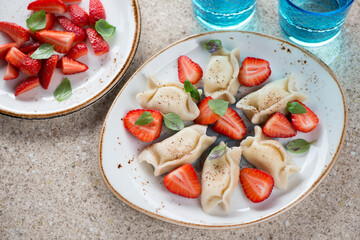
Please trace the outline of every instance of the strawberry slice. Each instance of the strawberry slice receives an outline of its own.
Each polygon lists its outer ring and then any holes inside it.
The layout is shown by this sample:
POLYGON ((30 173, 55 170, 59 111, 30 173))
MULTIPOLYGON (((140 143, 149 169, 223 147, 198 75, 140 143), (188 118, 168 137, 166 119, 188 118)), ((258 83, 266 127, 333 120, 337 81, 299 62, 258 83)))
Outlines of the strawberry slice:
POLYGON ((26 75, 31 76, 35 75, 40 71, 42 64, 42 60, 36 59, 31 58, 30 55, 33 53, 28 53, 30 54, 25 55, 25 57, 21 60, 19 69, 26 75))
POLYGON ((293 113, 291 114, 292 124, 296 130, 306 133, 311 131, 317 127, 319 120, 316 114, 310 109, 302 103, 296 100, 295 102, 299 102, 306 110, 306 113, 300 114, 295 114, 293 113))
POLYGON ((271 74, 271 70, 268 61, 261 59, 250 57, 246 57, 242 63, 242 65, 240 69, 238 77, 240 82, 243 86, 250 87, 259 85, 268 79, 271 74))
POLYGON ((20 64, 22 60, 26 55, 19 50, 15 47, 12 47, 7 53, 5 57, 5 60, 9 63, 18 68, 20 68, 20 64))
POLYGON ((47 13, 46 16, 46 25, 43 30, 50 30, 54 27, 56 18, 54 14, 52 13, 47 13))
POLYGON ((8 44, 4 44, 0 45, 0 59, 4 59, 6 55, 10 48, 15 47, 19 46, 18 45, 17 43, 6 43, 8 44))
POLYGON ((272 191, 274 185, 274 181, 272 176, 265 172, 261 170, 249 168, 243 168, 240 172, 240 181, 245 194, 249 200, 250 200, 255 203, 261 202, 268 198, 270 195, 272 191))
POLYGON ((124 118, 124 125, 127 130, 136 137, 142 141, 146 142, 150 142, 158 138, 160 135, 162 127, 162 121, 163 117, 161 113, 159 111, 153 110, 135 109, 137 110, 132 110, 128 112, 126 116, 124 118), (145 125, 135 125, 136 120, 141 116, 141 114, 145 112, 150 112, 154 120, 150 123, 145 125))
POLYGON ((197 83, 202 77, 203 75, 203 71, 199 65, 186 56, 183 55, 178 58, 178 72, 179 82, 184 83, 186 79, 190 81, 193 84, 197 83))
POLYGON ((201 192, 201 186, 195 170, 191 164, 188 163, 172 171, 165 176, 163 180, 165 187, 171 192, 178 195, 182 196, 186 198, 196 198, 200 196, 201 192))
POLYGON ((27 8, 29 10, 38 11, 43 10, 47 13, 56 13, 61 14, 66 12, 66 6, 62 0, 37 0, 35 1, 30 3, 27 8))
POLYGON ((71 32, 58 31, 50 30, 43 30, 36 33, 36 38, 43 42, 48 43, 54 45, 54 50, 60 53, 65 53, 69 51, 73 44, 76 36, 76 34, 71 32))
POLYGON ((28 78, 19 84, 15 90, 15 96, 19 96, 18 95, 30 90, 38 86, 39 86, 39 77, 35 76, 33 76, 28 78))
POLYGON ((215 122, 220 119, 221 116, 217 114, 209 107, 208 102, 213 98, 209 96, 205 98, 199 103, 198 107, 200 111, 200 112, 199 116, 193 121, 197 124, 201 124, 205 125, 207 124, 211 124, 215 122))
POLYGON ((5 73, 4 78, 2 79, 7 80, 11 80, 16 79, 19 75, 19 70, 15 67, 9 63, 8 63, 5 73))
POLYGON ((85 31, 81 28, 76 25, 69 19, 65 17, 57 17, 57 19, 60 24, 67 32, 71 32, 75 34, 76 34, 76 36, 74 40, 74 42, 77 42, 84 41, 86 37, 85 31))
POLYGON ((57 63, 59 59, 59 55, 55 55, 55 54, 48 59, 46 59, 39 73, 39 77, 41 86, 45 89, 48 89, 51 79, 57 63))
MULTIPOLYGON (((74 59, 77 59, 84 55, 85 55, 89 52, 88 51, 87 47, 85 43, 79 43, 75 45, 74 45, 65 56, 66 57, 74 59)), ((56 67, 61 68, 61 61, 58 61, 58 63, 56 67)))
POLYGON ((264 135, 265 135, 272 138, 287 138, 295 136, 297 133, 296 129, 292 126, 291 122, 281 113, 277 112, 271 116, 267 121, 263 127, 263 131, 264 135))
POLYGON ((103 39, 101 35, 96 32, 97 31, 91 28, 86 28, 86 33, 91 44, 93 48, 95 55, 100 56, 108 52, 109 52, 109 46, 105 40, 103 39))
POLYGON ((83 0, 61 0, 65 3, 78 2, 78 3, 82 1, 83 0))
POLYGON ((42 43, 35 41, 37 42, 29 42, 22 44, 19 48, 20 51, 26 54, 28 54, 28 53, 36 51, 37 49, 41 44, 42 43))
POLYGON ((0 31, 1 31, 9 35, 16 43, 20 45, 25 42, 29 40, 30 40, 30 36, 27 30, 24 28, 14 23, 6 22, 0 22, 0 31))
POLYGON ((89 25, 89 17, 86 11, 83 10, 80 6, 73 4, 74 5, 70 5, 68 9, 69 9, 70 15, 72 20, 76 25, 80 27, 84 27, 88 25, 89 25))
POLYGON ((224 135, 232 139, 236 139, 238 140, 242 139, 247 132, 247 129, 243 121, 239 115, 236 111, 229 107, 228 108, 224 116, 221 117, 213 126, 213 130, 220 134, 224 135))
POLYGON ((88 66, 78 61, 67 57, 63 57, 61 60, 61 65, 62 71, 64 75, 69 75, 78 73, 86 71, 88 68, 88 66))
POLYGON ((100 0, 90 0, 89 5, 89 22, 91 26, 94 26, 96 22, 97 21, 101 19, 106 19, 105 9, 104 9, 103 5, 100 0))

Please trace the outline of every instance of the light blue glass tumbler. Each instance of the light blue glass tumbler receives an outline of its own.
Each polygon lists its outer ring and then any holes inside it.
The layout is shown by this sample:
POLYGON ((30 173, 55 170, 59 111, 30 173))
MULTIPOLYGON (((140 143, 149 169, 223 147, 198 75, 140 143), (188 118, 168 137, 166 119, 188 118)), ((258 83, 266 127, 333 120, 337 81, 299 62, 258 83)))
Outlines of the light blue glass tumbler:
POLYGON ((195 14, 195 16, 202 25, 209 29, 223 30, 236 29, 240 28, 249 22, 254 13, 255 8, 256 4, 256 0, 192 0, 195 14))
POLYGON ((279 15, 281 28, 286 36, 292 41, 300 45, 311 47, 321 46, 330 42, 337 37, 340 31, 352 4, 355 0, 279 0, 279 15))

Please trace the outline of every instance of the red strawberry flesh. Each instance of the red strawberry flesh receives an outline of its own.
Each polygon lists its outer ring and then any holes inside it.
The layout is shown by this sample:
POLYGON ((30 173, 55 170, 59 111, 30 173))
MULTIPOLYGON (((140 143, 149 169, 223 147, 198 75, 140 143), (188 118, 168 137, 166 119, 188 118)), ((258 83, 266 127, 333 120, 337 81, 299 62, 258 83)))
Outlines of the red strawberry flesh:
POLYGON ((25 54, 29 54, 28 53, 36 51, 39 46, 40 48, 41 43, 36 41, 37 42, 29 42, 25 43, 19 47, 19 50, 25 54))
POLYGON ((238 78, 240 82, 243 86, 250 87, 259 85, 268 79, 271 74, 271 70, 268 61, 261 59, 250 57, 246 57, 248 58, 245 58, 240 69, 238 78))
POLYGON ((249 200, 250 200, 255 203, 258 203, 263 201, 269 197, 272 191, 274 185, 274 181, 272 177, 272 176, 265 172, 257 169, 247 168, 243 168, 240 172, 240 181, 245 194, 249 200))
POLYGON ((109 46, 105 40, 103 39, 101 35, 96 32, 97 31, 91 28, 86 28, 86 33, 91 44, 93 48, 95 55, 100 56, 108 52, 109 52, 109 46))
POLYGON ((34 59, 29 56, 33 53, 29 53, 21 60, 19 69, 26 75, 31 76, 35 75, 40 71, 42 64, 42 60, 34 59))
POLYGON ((106 19, 105 9, 104 9, 103 5, 100 0, 90 0, 89 5, 89 22, 91 26, 94 26, 97 21, 101 19, 106 19))
POLYGON ((30 3, 27 8, 29 10, 38 11, 43 10, 48 13, 56 13, 61 14, 66 12, 66 6, 62 0, 37 0, 30 3))
POLYGON ((20 45, 25 42, 29 40, 30 40, 30 36, 27 30, 24 28, 14 23, 6 22, 0 22, 0 31, 1 31, 9 35, 16 43, 20 45))
POLYGON ((209 96, 209 97, 204 98, 199 104, 198 107, 200 111, 200 112, 199 116, 194 120, 194 123, 199 124, 208 125, 206 124, 211 124, 217 121, 221 116, 212 111, 207 103, 213 98, 209 96))
POLYGON ((48 30, 43 30, 36 33, 36 36, 40 41, 54 45, 54 50, 60 53, 67 53, 73 45, 76 34, 69 32, 60 31, 48 30))
POLYGON ((186 56, 183 55, 178 58, 178 73, 179 81, 184 84, 185 80, 188 80, 193 84, 197 83, 202 77, 203 76, 203 72, 200 66, 196 63, 186 56))
POLYGON ((311 131, 315 129, 317 127, 319 120, 316 114, 304 104, 296 100, 295 102, 299 102, 306 110, 306 113, 300 114, 295 114, 293 113, 291 114, 292 124, 296 130, 306 133, 311 131))
POLYGON ((12 47, 7 53, 5 57, 5 60, 9 63, 18 68, 20 68, 20 64, 22 60, 26 55, 19 50, 15 47, 12 47))
POLYGON ((15 96, 19 96, 18 95, 28 91, 40 85, 38 76, 33 76, 28 78, 19 84, 15 90, 15 96))
POLYGON ((228 108, 224 116, 221 117, 213 126, 213 130, 220 134, 224 135, 232 139, 236 139, 239 140, 243 138, 247 132, 247 129, 243 121, 239 115, 236 111, 229 107, 228 108))
POLYGON ((69 19, 65 17, 57 17, 57 19, 60 24, 64 29, 65 31, 74 33, 76 36, 74 40, 74 42, 77 42, 84 41, 86 37, 85 31, 81 28, 76 25, 69 19))
POLYGON ((41 86, 45 89, 49 89, 48 88, 49 85, 54 71, 58 60, 59 59, 59 55, 55 55, 55 54, 48 59, 46 59, 39 73, 39 77, 41 86))
POLYGON ((78 73, 86 71, 88 68, 88 66, 76 60, 66 57, 62 57, 61 61, 61 65, 62 71, 64 75, 69 75, 78 73))
POLYGON ((15 67, 9 63, 8 63, 5 73, 4 78, 2 79, 7 80, 11 80, 16 79, 19 75, 19 70, 15 67))
POLYGON ((80 27, 84 27, 88 25, 89 25, 89 18, 88 14, 79 6, 74 4, 69 6, 69 10, 71 17, 72 21, 78 26, 80 27))
POLYGON ((7 53, 10 49, 10 48, 15 47, 19 46, 18 45, 17 43, 6 43, 8 44, 4 44, 0 45, 0 59, 4 59, 7 53))
POLYGON ((287 138, 295 136, 297 133, 296 129, 292 126, 291 122, 282 114, 282 113, 278 112, 274 114, 273 114, 267 121, 263 127, 263 131, 264 135, 265 135, 272 138, 287 138))

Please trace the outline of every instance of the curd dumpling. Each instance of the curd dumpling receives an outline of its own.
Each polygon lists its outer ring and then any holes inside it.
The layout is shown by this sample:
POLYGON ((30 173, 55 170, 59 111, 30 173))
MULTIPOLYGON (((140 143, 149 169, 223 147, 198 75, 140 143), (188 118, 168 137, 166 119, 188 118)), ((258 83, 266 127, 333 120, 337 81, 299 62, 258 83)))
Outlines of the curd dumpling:
POLYGON ((282 189, 286 189, 288 185, 288 178, 292 175, 300 170, 300 167, 296 166, 292 161, 290 156, 281 144, 277 141, 269 138, 262 134, 262 130, 259 126, 255 126, 255 137, 248 137, 241 142, 242 153, 246 160, 255 167, 268 173, 273 177, 274 181, 274 185, 278 188, 282 189))
MULTIPOLYGON (((241 147, 236 147, 230 148, 226 147, 227 151, 221 158, 214 160, 209 160, 209 156, 206 160, 203 167, 201 179, 201 185, 202 189, 201 198, 201 203, 203 210, 207 213, 211 212, 216 206, 220 204, 226 212, 230 209, 230 198, 232 194, 234 189, 237 185, 239 181, 240 166, 239 166, 241 159, 241 147)), ((225 145, 222 141, 220 145, 224 146, 225 145)))
POLYGON ((296 100, 302 101, 306 100, 307 96, 297 91, 295 84, 295 75, 291 74, 286 78, 271 82, 265 85, 260 89, 254 92, 249 94, 240 100, 236 105, 236 107, 241 109, 247 117, 253 124, 257 124, 265 122, 269 117, 271 115, 276 112, 280 112, 286 115, 286 107, 288 102, 296 100))
POLYGON ((176 82, 162 83, 153 76, 150 75, 149 77, 147 90, 143 92, 138 93, 136 97, 141 107, 147 109, 154 109, 159 111, 164 114, 171 113, 175 113, 179 115, 183 121, 189 121, 193 120, 199 116, 200 112, 195 101, 192 98, 189 93, 184 92, 183 84, 176 82))
POLYGON ((236 48, 230 52, 222 48, 217 52, 212 54, 204 74, 204 88, 205 96, 210 96, 214 99, 219 99, 227 101, 231 104, 236 102, 235 96, 240 86, 238 78, 239 70, 239 66, 240 48, 236 48))
POLYGON ((206 135, 207 126, 203 125, 193 125, 183 129, 172 136, 158 143, 153 144, 143 150, 138 157, 138 162, 146 162, 150 164, 154 167, 154 175, 157 176, 170 171, 186 163, 192 163, 199 158, 204 151, 216 140, 215 136, 211 137, 206 135))

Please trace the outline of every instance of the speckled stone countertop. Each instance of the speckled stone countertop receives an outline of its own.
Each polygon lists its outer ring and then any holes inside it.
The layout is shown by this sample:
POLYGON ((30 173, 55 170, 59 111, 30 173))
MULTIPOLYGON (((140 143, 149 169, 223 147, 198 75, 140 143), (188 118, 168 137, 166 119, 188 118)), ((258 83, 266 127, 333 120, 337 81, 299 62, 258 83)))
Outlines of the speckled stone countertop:
MULTIPOLYGON (((335 165, 320 186, 307 198, 294 208, 266 222, 240 229, 216 231, 192 229, 169 224, 152 218, 137 212, 120 201, 108 190, 102 181, 98 170, 97 150, 100 130, 109 107, 124 83, 144 61, 166 46, 189 35, 205 31, 194 18, 190 0, 139 0, 142 22, 140 43, 134 61, 118 86, 98 102, 79 112, 64 117, 46 120, 23 120, 0 115, 0 239, 238 239, 360 239, 360 103, 360 1, 355 2, 337 42, 324 48, 314 50, 333 70, 341 83, 348 102, 348 127, 344 145, 335 165)), ((256 16, 247 29, 283 38, 278 22, 277 0, 258 0, 256 16)))

